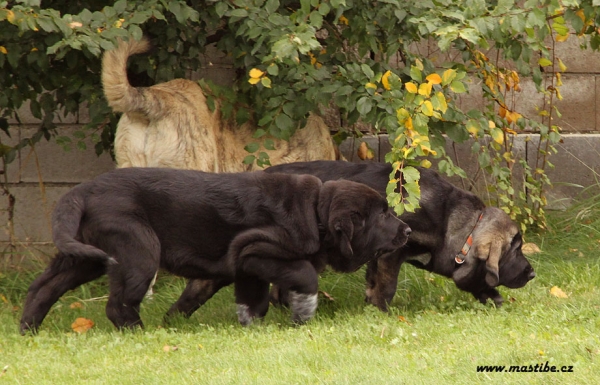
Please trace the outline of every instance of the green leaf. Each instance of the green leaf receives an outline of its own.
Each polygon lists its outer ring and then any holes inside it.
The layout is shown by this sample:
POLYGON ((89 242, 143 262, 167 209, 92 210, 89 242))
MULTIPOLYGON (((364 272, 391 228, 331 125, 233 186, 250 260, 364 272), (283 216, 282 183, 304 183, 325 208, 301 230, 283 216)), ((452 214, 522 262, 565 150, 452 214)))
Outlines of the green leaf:
POLYGON ((420 83, 422 82, 422 71, 416 66, 411 66, 410 73, 410 77, 417 82, 420 83))
POLYGON ((375 75, 371 67, 366 64, 361 64, 361 68, 363 73, 368 77, 366 78, 372 79, 375 75))
POLYGON ((278 9, 280 5, 280 4, 279 0, 268 0, 265 5, 265 10, 266 10, 268 14, 272 14, 276 12, 278 9))
POLYGON ((225 14, 228 11, 229 7, 227 2, 217 2, 215 6, 215 11, 219 17, 220 18, 222 18, 225 14))
POLYGON ((275 150, 274 141, 271 139, 265 139, 264 141, 264 145, 265 149, 270 150, 275 150))
POLYGON ((421 112, 425 115, 430 117, 433 116, 433 106, 431 101, 430 100, 426 100, 421 106, 421 112))
POLYGON ((254 155, 247 155, 243 160, 243 164, 249 165, 254 163, 256 159, 256 156, 254 155))
POLYGON ((267 77, 262 77, 260 80, 262 85, 267 88, 271 88, 271 79, 267 77))
POLYGON ((289 134, 294 128, 294 124, 291 118, 287 115, 283 113, 281 113, 276 117, 275 122, 276 126, 283 132, 287 132, 289 136, 289 134))
POLYGON ((453 92, 458 93, 462 93, 466 92, 465 84, 460 81, 455 80, 450 84, 450 88, 453 92))
POLYGON ((259 143, 254 142, 252 143, 247 144, 244 148, 247 152, 252 153, 256 152, 260 147, 259 143))
POLYGON ((236 8, 238 9, 234 9, 229 12, 229 16, 238 17, 243 18, 248 16, 248 14, 247 10, 240 8, 236 8))
POLYGON ((357 102, 356 107, 361 116, 365 116, 370 112, 372 108, 372 104, 370 98, 370 97, 365 96, 360 98, 357 102))
POLYGON ((266 70, 269 75, 276 76, 279 74, 279 67, 274 63, 273 63, 269 65, 266 70))
POLYGON ((409 183, 415 183, 419 181, 420 179, 420 175, 419 170, 412 166, 407 166, 402 169, 402 174, 403 178, 406 182, 405 185, 409 183))

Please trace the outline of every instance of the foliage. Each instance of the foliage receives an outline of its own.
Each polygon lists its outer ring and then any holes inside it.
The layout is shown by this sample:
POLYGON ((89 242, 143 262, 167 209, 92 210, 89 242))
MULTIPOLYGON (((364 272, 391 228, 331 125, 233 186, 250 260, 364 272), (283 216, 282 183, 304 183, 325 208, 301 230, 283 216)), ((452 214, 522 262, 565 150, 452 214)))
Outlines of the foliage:
POLYGON ((89 107, 91 122, 74 138, 80 147, 85 136, 93 136, 97 153, 111 148, 116 118, 106 106, 99 84, 99 56, 103 50, 112 48, 117 38, 150 36, 157 50, 150 56, 133 60, 132 71, 158 82, 185 75, 202 67, 207 46, 212 45, 230 59, 238 75, 228 91, 204 82, 211 106, 219 99, 225 115, 241 121, 254 118, 259 127, 256 136, 270 135, 286 139, 304 122, 308 112, 334 106, 340 113, 346 127, 360 121, 370 124, 377 132, 389 132, 392 150, 385 158, 405 175, 403 196, 391 186, 387 196, 397 212, 416 209, 419 195, 417 165, 430 166, 429 157, 439 158, 438 166, 443 173, 465 175, 445 152, 446 137, 457 144, 472 139, 482 172, 490 178, 487 198, 525 226, 536 222, 543 225, 544 188, 549 182, 544 172, 560 129, 551 121, 558 113, 551 101, 559 97, 561 62, 554 55, 553 45, 575 34, 583 38, 583 44, 597 50, 599 46, 597 0, 528 0, 522 3, 508 0, 371 1, 359 0, 276 0, 190 1, 166 0, 105 2, 101 1, 54 1, 49 7, 37 0, 25 0, 0 3, 0 25, 3 37, 0 47, 0 128, 9 133, 6 117, 14 116, 25 101, 29 101, 32 114, 41 120, 39 132, 14 147, 3 144, 0 151, 6 163, 10 163, 17 149, 53 135, 66 146, 73 140, 56 133, 54 122, 58 116, 76 115, 82 102, 89 107), (541 117, 524 117, 510 101, 510 93, 518 91, 521 77, 532 77, 539 92, 546 93, 549 102, 540 108, 541 117), (531 166, 516 157, 512 147, 516 132, 540 132, 538 165, 531 166), (462 111, 457 96, 467 91, 469 78, 479 78, 489 107, 484 110, 462 111), (434 40, 442 51, 456 51, 456 58, 438 64, 413 49, 416 44, 434 40), (497 57, 491 61, 484 52, 493 49, 497 57))

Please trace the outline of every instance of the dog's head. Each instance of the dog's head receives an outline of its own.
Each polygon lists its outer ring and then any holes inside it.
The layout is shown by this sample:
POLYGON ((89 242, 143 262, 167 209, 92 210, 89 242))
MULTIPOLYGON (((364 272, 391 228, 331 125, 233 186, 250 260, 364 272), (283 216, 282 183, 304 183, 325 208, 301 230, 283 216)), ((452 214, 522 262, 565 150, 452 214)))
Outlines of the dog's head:
POLYGON ((483 302, 483 298, 493 297, 489 293, 498 293, 492 288, 501 285, 511 288, 519 288, 524 286, 536 276, 534 270, 522 252, 522 237, 517 226, 508 215, 498 208, 488 207, 484 211, 472 234, 473 241, 472 246, 465 259, 465 263, 456 269, 452 276, 457 286, 462 289, 471 292, 483 302))
POLYGON ((349 272, 354 271, 368 261, 382 254, 396 250, 406 243, 411 230, 407 224, 397 218, 389 208, 385 199, 373 189, 363 184, 344 180, 325 182, 320 192, 318 209, 319 217, 326 231, 325 241, 328 257, 328 262, 336 271, 349 272))

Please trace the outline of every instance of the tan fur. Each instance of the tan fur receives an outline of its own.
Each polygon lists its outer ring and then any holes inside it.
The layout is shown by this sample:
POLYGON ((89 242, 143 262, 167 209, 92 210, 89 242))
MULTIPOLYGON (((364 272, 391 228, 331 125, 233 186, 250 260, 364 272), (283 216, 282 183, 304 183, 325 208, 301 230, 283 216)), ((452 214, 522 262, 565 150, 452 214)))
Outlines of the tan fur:
MULTIPOLYGON (((261 169, 256 164, 246 165, 241 162, 249 154, 243 149, 248 143, 261 141, 251 138, 256 128, 249 123, 238 127, 222 119, 218 108, 213 112, 208 108, 205 95, 196 81, 177 79, 145 88, 135 88, 129 84, 126 73, 127 60, 129 56, 147 51, 149 43, 145 40, 137 41, 132 39, 127 42, 120 42, 117 48, 104 54, 102 62, 102 82, 107 101, 114 111, 123 113, 118 125, 115 140, 115 154, 118 167, 163 167, 200 170, 210 172, 235 172, 261 169)), ((311 114, 305 127, 296 131, 289 141, 274 139, 275 150, 263 150, 269 154, 271 164, 275 164, 322 159, 327 160, 336 160, 336 151, 328 128, 319 116, 311 114)))
POLYGON ((488 207, 482 219, 473 233, 475 257, 486 262, 486 266, 488 273, 486 276, 486 282, 491 286, 497 286, 499 274, 499 264, 502 254, 510 247, 511 241, 518 231, 516 224, 500 209, 493 207, 488 207))

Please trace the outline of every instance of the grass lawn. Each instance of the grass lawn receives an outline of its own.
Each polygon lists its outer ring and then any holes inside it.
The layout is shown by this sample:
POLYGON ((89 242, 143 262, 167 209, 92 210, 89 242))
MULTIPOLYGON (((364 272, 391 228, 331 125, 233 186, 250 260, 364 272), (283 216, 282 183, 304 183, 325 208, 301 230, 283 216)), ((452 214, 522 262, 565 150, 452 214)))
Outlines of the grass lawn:
POLYGON ((305 326, 291 327, 288 309, 271 308, 266 318, 245 329, 237 324, 232 288, 222 290, 190 319, 177 319, 170 327, 162 326, 162 316, 183 289, 185 281, 165 274, 159 278, 153 299, 144 301, 141 313, 147 329, 135 332, 117 332, 104 314, 106 280, 101 280, 68 293, 53 307, 37 336, 20 336, 17 330, 21 309, 28 285, 40 271, 6 270, 0 273, 0 384, 68 384, 75 383, 162 384, 166 383, 229 384, 454 384, 462 383, 596 384, 600 367, 600 198, 561 213, 550 213, 550 229, 541 235, 527 234, 526 241, 536 243, 543 251, 529 257, 538 276, 524 288, 515 290, 500 288, 507 301, 501 309, 481 305, 468 294, 458 290, 450 280, 405 265, 400 273, 398 292, 388 315, 364 304, 364 271, 349 275, 325 272, 319 287, 334 299, 320 296, 317 316, 305 326), (532 366, 536 366, 572 369, 572 373, 550 372, 519 373, 477 372, 479 365, 532 366), (91 319, 96 325, 86 333, 78 334, 70 328, 77 316, 91 319), (556 285, 568 298, 557 297, 549 291, 556 285))

